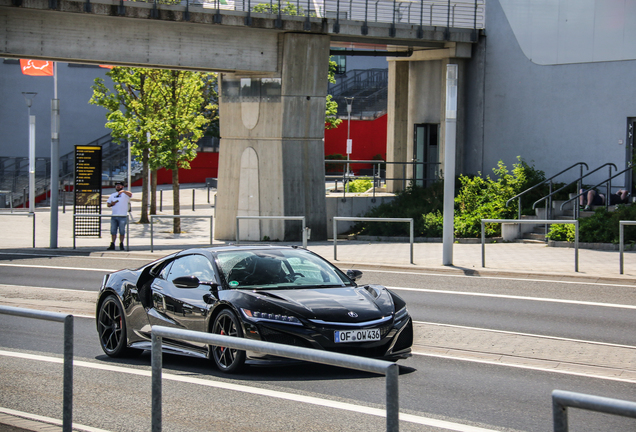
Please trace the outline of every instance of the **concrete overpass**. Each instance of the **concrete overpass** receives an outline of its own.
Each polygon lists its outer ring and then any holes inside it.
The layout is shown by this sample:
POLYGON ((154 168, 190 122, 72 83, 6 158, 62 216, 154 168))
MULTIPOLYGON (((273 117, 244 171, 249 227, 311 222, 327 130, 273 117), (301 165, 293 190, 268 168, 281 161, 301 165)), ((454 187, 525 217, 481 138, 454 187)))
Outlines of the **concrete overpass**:
MULTIPOLYGON (((250 1, 219 1, 208 4, 190 4, 188 0, 176 5, 108 0, 0 0, 0 52, 2 56, 74 62, 223 72, 220 80, 221 146, 216 238, 234 239, 236 215, 292 216, 305 214, 314 239, 326 238, 323 149, 324 114, 329 50, 330 46, 413 52, 409 57, 397 57, 390 64, 388 160, 407 160, 413 144, 407 125, 414 112, 425 110, 432 121, 443 125, 444 108, 443 93, 445 64, 471 57, 471 43, 476 41, 484 21, 484 0, 461 0, 454 2, 374 1, 308 1, 304 9, 298 1, 293 15, 254 13, 250 1), (417 93, 428 90, 434 96, 421 101, 417 93)), ((240 231, 250 239, 293 239, 298 232, 287 223, 276 221, 251 222, 240 231)), ((461 126, 457 136, 461 143, 461 126)))

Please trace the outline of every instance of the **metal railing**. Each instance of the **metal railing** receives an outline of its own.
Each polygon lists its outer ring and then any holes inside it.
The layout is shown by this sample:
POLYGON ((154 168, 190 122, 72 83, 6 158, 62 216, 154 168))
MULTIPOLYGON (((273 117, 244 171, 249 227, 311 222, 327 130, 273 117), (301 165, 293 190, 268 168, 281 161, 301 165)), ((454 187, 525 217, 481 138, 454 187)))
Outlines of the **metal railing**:
POLYGON ((210 219, 210 246, 214 245, 213 244, 213 223, 214 217, 211 215, 150 215, 150 249, 151 253, 154 252, 154 242, 153 238, 154 232, 154 219, 165 218, 178 219, 184 218, 188 218, 197 219, 195 218, 204 219, 210 219))
MULTIPOLYGON (((340 33, 340 20, 360 22, 362 35, 368 35, 368 22, 391 23, 388 36, 395 37, 396 24, 405 24, 417 27, 417 37, 423 39, 423 27, 434 27, 472 29, 476 33, 477 29, 485 29, 485 0, 439 0, 435 1, 427 0, 404 1, 400 0, 326 0, 322 2, 313 2, 309 0, 291 0, 287 1, 275 0, 228 0, 224 2, 220 0, 185 0, 184 5, 184 19, 189 21, 191 9, 202 6, 216 11, 214 23, 221 24, 223 20, 222 11, 238 11, 247 13, 243 20, 245 25, 252 25, 252 13, 276 15, 275 27, 282 28, 282 16, 305 16, 304 30, 311 30, 311 19, 327 19, 332 22, 331 33, 340 33)), ((158 5, 165 2, 161 0, 154 0, 151 17, 158 17, 158 5)), ((123 0, 119 0, 118 15, 124 15, 126 7, 123 0)), ((85 7, 90 10, 90 0, 87 0, 85 7)), ((448 38, 448 30, 445 36, 448 38)))
POLYGON ((620 258, 619 259, 619 273, 622 275, 624 272, 624 225, 636 225, 636 221, 619 221, 619 254, 620 258))
MULTIPOLYGON (((508 207, 509 203, 515 199, 518 199, 518 219, 521 219, 522 206, 521 205, 521 197, 526 194, 539 187, 547 183, 549 186, 549 196, 551 197, 552 191, 552 181, 553 179, 578 166, 580 167, 580 175, 579 179, 583 177, 583 165, 588 171, 589 169, 587 164, 583 162, 577 162, 569 167, 541 182, 514 196, 506 201, 506 207, 508 207)), ((550 198, 548 203, 545 205, 551 207, 552 205, 551 198, 550 198)), ((580 189, 581 185, 579 183, 578 188, 580 189)), ((546 217, 548 216, 546 213, 546 217)))
POLYGON ((553 418, 553 428, 554 432, 568 432, 569 428, 568 423, 568 413, 567 408, 569 407, 622 416, 627 417, 636 418, 636 403, 628 401, 591 395, 587 394, 558 390, 554 390, 552 394, 553 418))
MULTIPOLYGON (((73 216, 73 249, 76 249, 76 217, 85 217, 89 218, 91 217, 96 218, 100 218, 100 230, 101 228, 101 218, 111 218, 114 216, 110 215, 88 213, 74 213, 73 216)), ((126 216, 127 220, 126 227, 126 250, 128 251, 130 250, 129 246, 130 230, 129 223, 130 225, 130 218, 128 214, 126 216)))
POLYGON ((24 216, 31 217, 33 218, 32 231, 32 247, 34 248, 36 247, 35 240, 36 226, 36 222, 35 213, 27 212, 29 213, 23 212, 13 212, 13 208, 11 213, 1 212, 0 211, 0 216, 24 216))
POLYGON ((73 315, 53 312, 43 311, 0 305, 0 314, 4 314, 29 318, 59 322, 64 323, 63 385, 63 432, 72 432, 73 391, 73 344, 74 326, 73 315))
POLYGON ((240 244, 239 221, 243 219, 248 220, 279 220, 302 221, 301 237, 302 235, 302 247, 306 249, 307 247, 307 242, 309 235, 309 228, 306 227, 306 221, 305 216, 236 216, 236 243, 240 244))
POLYGON ((579 242, 579 220, 535 220, 525 219, 521 220, 511 219, 481 219, 481 238, 482 260, 482 267, 485 267, 485 223, 503 223, 526 224, 544 224, 548 225, 555 224, 575 224, 575 272, 578 272, 579 242))
MULTIPOLYGON (((611 180, 633 169, 633 166, 630 166, 625 169, 619 172, 597 184, 588 189, 593 189, 604 184, 608 185, 607 186, 607 195, 605 198, 605 203, 606 211, 608 207, 610 199, 609 200, 611 189, 610 191, 611 185, 611 180)), ((587 193, 583 191, 561 204, 560 208, 563 209, 563 206, 572 201, 577 199, 587 193)))
MULTIPOLYGON (((546 216, 549 220, 552 216, 552 209, 551 204, 552 200, 552 196, 558 193, 572 185, 572 184, 577 183, 577 191, 580 197, 580 189, 582 189, 582 180, 585 178, 598 171, 605 166, 609 166, 609 176, 611 177, 612 166, 616 172, 618 170, 617 166, 613 163, 606 163, 590 171, 571 182, 552 192, 540 199, 535 202, 532 207, 534 210, 538 203, 544 200, 549 200, 550 204, 550 212, 546 211, 546 216)), ((579 213, 578 206, 574 205, 573 208, 574 209, 573 214, 574 218, 578 218, 579 213)), ((611 189, 611 181, 609 181, 607 189, 608 191, 607 195, 609 196, 609 192, 611 189)), ((546 201, 546 210, 548 207, 548 202, 546 201)))
POLYGON ((413 218, 384 218, 362 217, 333 217, 333 229, 334 251, 334 260, 337 260, 337 221, 351 221, 374 222, 401 222, 406 223, 407 221, 410 225, 410 263, 414 265, 413 255, 414 233, 414 222, 413 218))
POLYGON ((151 365, 152 369, 152 420, 151 431, 160 432, 162 427, 162 338, 167 337, 171 339, 182 340, 242 350, 248 350, 276 356, 347 368, 384 375, 386 379, 386 431, 391 432, 397 432, 399 428, 399 391, 398 387, 399 367, 396 363, 380 360, 307 348, 248 339, 210 333, 178 329, 161 326, 153 326, 151 331, 152 335, 151 365))

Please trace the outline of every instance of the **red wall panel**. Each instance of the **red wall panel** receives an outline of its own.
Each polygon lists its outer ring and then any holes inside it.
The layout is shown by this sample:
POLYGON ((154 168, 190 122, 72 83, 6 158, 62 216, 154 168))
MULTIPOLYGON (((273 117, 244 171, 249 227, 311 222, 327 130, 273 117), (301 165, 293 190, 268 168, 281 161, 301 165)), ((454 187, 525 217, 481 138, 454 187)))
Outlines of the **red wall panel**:
MULTIPOLYGON (((378 154, 386 161, 387 116, 386 114, 374 120, 351 120, 350 138, 352 139, 352 153, 349 159, 358 160, 370 160, 378 154)), ((325 155, 338 154, 346 155, 346 145, 348 124, 348 120, 343 120, 337 129, 325 130, 325 155)), ((362 168, 371 168, 371 165, 363 165, 359 164, 352 167, 355 172, 362 168)))

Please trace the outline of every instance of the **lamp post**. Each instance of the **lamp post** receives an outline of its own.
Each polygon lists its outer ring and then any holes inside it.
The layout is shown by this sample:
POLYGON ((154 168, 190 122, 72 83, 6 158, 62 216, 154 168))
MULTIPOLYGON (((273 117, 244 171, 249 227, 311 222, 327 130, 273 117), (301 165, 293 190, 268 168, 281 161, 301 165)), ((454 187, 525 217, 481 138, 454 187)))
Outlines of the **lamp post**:
POLYGON ((446 110, 445 121, 444 178, 443 223, 443 265, 452 265, 453 261, 454 219, 454 196, 456 153, 457 104, 458 68, 457 64, 448 64, 446 74, 446 110))
MULTIPOLYGON (((347 143, 346 151, 347 155, 347 160, 350 160, 350 155, 352 152, 352 141, 350 138, 350 127, 352 107, 354 97, 344 97, 347 104, 348 120, 347 143)), ((347 177, 349 174, 349 163, 347 163, 346 167, 346 171, 347 177)))
POLYGON ((28 110, 29 132, 29 212, 34 214, 35 186, 35 116, 31 116, 30 111, 33 98, 38 94, 35 92, 22 92, 26 102, 28 110))

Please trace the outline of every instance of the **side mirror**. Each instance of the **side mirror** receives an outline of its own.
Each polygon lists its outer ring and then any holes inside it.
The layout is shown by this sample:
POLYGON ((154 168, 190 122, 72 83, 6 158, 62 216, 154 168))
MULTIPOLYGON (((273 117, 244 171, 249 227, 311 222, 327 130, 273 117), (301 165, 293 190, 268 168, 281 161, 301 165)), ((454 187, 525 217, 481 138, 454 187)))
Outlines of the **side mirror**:
POLYGON ((172 282, 176 287, 181 288, 197 288, 201 283, 197 277, 195 276, 184 276, 173 279, 172 282))
POLYGON ((357 281, 358 280, 362 277, 363 273, 359 270, 353 270, 351 269, 346 272, 347 277, 353 281, 357 281))

